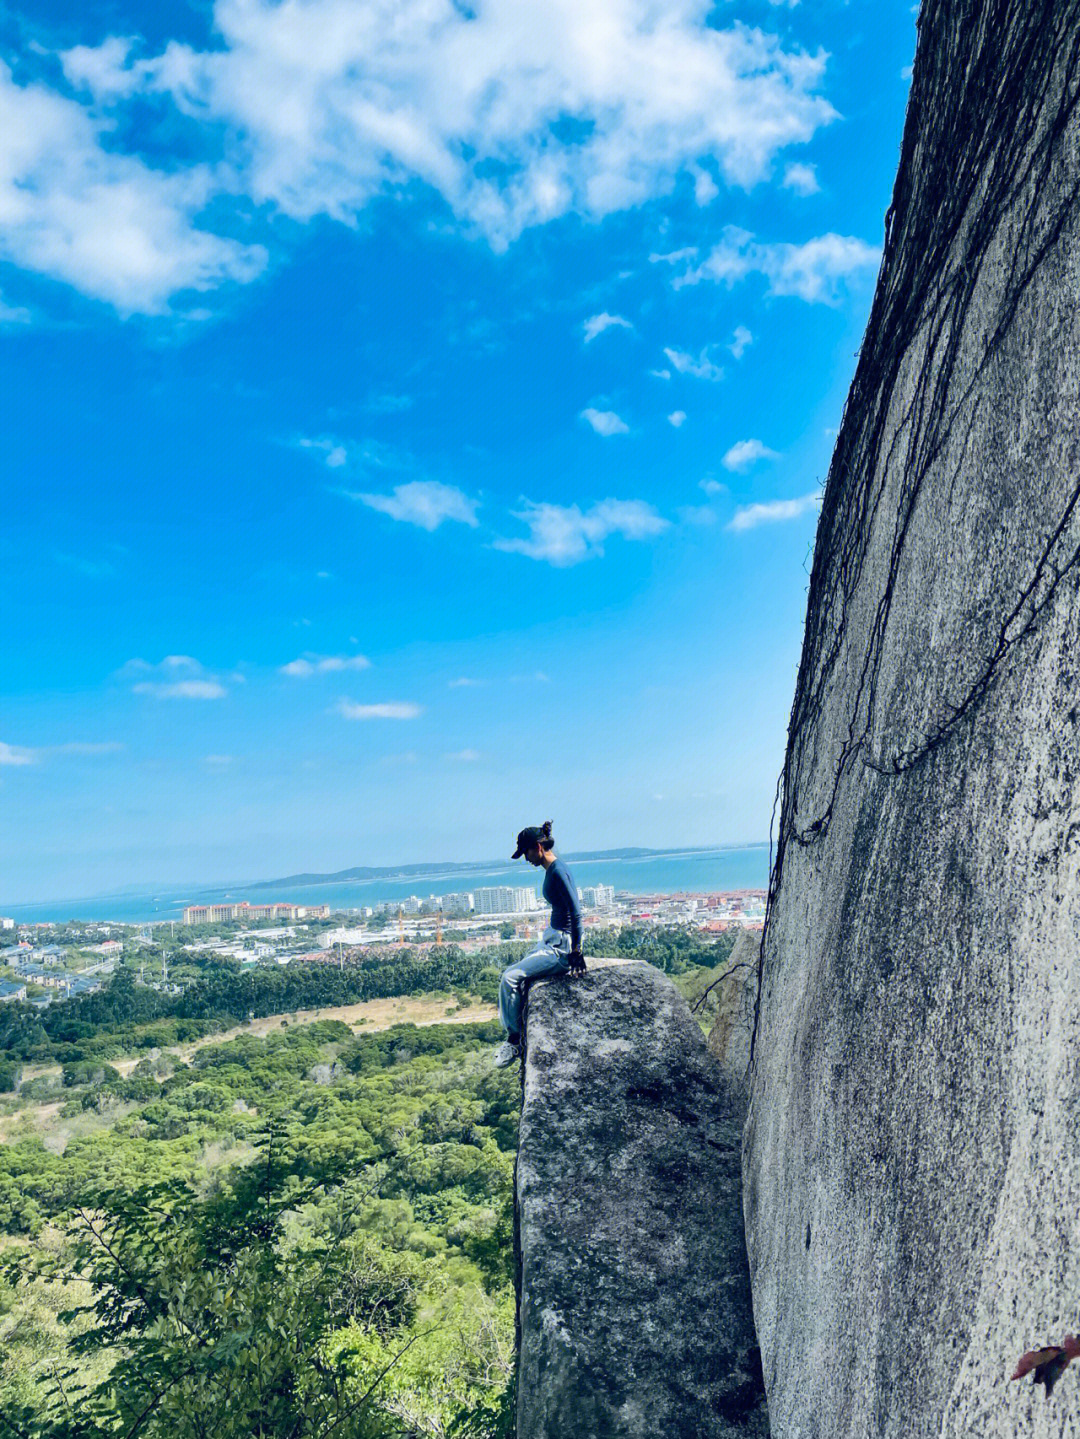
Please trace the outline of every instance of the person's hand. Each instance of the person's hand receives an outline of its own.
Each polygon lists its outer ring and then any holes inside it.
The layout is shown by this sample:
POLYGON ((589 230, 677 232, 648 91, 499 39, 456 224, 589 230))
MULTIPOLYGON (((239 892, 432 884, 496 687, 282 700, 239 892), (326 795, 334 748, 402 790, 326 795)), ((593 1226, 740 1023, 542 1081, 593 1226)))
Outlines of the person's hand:
POLYGON ((579 949, 575 949, 570 952, 568 963, 569 963, 569 975, 576 977, 586 973, 586 965, 583 953, 579 949))

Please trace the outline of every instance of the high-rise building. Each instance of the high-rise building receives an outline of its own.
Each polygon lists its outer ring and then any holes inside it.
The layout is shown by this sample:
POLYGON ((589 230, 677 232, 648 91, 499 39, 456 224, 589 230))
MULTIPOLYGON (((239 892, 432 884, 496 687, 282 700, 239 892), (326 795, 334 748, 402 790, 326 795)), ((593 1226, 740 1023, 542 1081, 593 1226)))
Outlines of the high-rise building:
POLYGON ((491 915, 533 912, 540 907, 536 890, 531 888, 491 887, 477 889, 474 893, 474 906, 476 914, 491 915))
POLYGON ((598 885, 585 887, 580 890, 580 896, 583 904, 592 908, 611 908, 614 904, 614 890, 612 886, 598 885))

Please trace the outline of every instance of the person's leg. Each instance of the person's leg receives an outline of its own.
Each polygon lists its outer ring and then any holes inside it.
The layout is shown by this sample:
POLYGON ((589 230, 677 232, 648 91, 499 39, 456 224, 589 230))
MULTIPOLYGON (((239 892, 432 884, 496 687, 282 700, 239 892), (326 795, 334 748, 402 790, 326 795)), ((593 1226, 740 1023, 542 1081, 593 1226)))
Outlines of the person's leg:
POLYGON ((560 975, 568 972, 568 958, 550 944, 541 944, 538 948, 507 968, 501 977, 499 995, 499 1016, 511 1043, 519 1043, 521 1034, 521 1013, 526 981, 547 975, 560 975))

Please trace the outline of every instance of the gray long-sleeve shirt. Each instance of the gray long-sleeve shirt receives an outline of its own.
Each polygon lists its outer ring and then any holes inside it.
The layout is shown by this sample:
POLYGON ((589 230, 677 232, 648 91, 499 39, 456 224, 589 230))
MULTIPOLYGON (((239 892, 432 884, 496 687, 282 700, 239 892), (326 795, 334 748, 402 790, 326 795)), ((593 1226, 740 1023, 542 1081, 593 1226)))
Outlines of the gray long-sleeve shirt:
POLYGON ((556 929, 569 930, 573 950, 581 950, 582 933, 580 900, 574 880, 563 861, 557 857, 553 864, 547 868, 542 888, 543 898, 552 905, 551 926, 556 929))

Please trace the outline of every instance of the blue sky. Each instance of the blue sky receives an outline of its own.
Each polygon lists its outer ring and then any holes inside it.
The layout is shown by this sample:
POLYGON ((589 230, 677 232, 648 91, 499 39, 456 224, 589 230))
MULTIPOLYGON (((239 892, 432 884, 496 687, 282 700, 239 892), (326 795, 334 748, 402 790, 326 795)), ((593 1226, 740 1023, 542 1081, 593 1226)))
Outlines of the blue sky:
POLYGON ((42 2, 0 12, 0 438, 3 456, 0 904, 93 893, 129 884, 249 879, 297 870, 501 855, 521 825, 551 817, 567 849, 733 843, 766 837, 797 662, 819 493, 870 302, 902 127, 916 22, 909 0, 664 0, 300 0, 74 7, 42 2))

